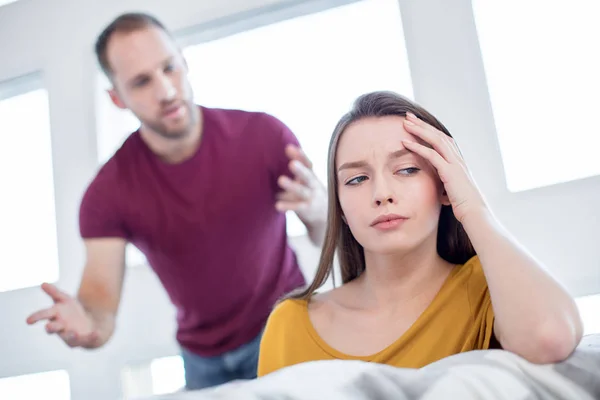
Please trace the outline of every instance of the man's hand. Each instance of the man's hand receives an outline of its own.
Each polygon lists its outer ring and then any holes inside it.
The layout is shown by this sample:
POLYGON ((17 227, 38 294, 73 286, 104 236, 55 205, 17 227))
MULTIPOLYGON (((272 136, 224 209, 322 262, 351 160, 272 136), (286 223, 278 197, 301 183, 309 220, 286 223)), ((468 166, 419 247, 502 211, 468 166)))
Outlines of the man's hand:
POLYGON ((92 319, 84 309, 80 302, 60 290, 52 284, 44 283, 41 287, 52 299, 55 303, 52 307, 35 312, 27 318, 27 323, 31 325, 39 321, 47 320, 46 328, 47 334, 58 334, 65 343, 71 347, 77 347, 92 348, 97 346, 97 342, 99 338, 99 334, 92 319))
POLYGON ((290 160, 289 169, 295 175, 293 180, 286 176, 280 176, 277 183, 284 190, 277 195, 276 209, 282 212, 294 211, 306 226, 312 239, 319 246, 322 242, 324 235, 327 213, 327 193, 324 186, 315 175, 312 169, 312 163, 300 148, 292 145, 288 145, 285 150, 286 154, 290 160))

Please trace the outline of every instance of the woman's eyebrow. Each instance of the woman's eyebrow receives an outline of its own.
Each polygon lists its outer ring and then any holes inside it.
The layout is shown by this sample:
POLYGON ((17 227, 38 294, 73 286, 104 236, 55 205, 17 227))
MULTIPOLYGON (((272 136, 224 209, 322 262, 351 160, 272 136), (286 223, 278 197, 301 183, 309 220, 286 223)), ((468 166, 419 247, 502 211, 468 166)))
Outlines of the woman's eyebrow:
POLYGON ((360 168, 366 167, 368 165, 366 161, 356 161, 352 162, 348 162, 343 164, 338 168, 338 172, 345 169, 360 168))
MULTIPOLYGON (((343 164, 338 168, 338 172, 339 172, 345 169, 362 168, 367 167, 368 163, 365 161, 354 161, 352 162, 348 162, 343 164)), ((412 154, 408 149, 404 148, 393 152, 388 155, 388 159, 393 159, 400 158, 404 156, 412 154)))
POLYGON ((391 159, 401 158, 402 157, 406 155, 412 154, 408 149, 404 148, 393 152, 389 154, 388 158, 391 159))

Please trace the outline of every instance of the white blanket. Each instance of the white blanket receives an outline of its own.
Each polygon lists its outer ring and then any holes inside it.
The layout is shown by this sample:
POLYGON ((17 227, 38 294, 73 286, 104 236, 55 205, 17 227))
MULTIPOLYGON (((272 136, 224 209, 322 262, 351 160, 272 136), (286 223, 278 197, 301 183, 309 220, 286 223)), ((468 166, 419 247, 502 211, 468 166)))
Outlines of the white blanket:
POLYGON ((356 361, 318 361, 292 366, 255 380, 234 382, 214 388, 152 397, 152 400, 242 399, 257 400, 277 399, 294 400, 322 399, 327 400, 364 400, 371 399, 420 400, 457 399, 466 400, 525 400, 542 399, 571 400, 589 400, 600 399, 600 335, 591 335, 585 337, 573 355, 564 362, 550 365, 535 365, 509 352, 498 350, 474 351, 451 356, 421 369, 402 369, 379 364, 356 361))

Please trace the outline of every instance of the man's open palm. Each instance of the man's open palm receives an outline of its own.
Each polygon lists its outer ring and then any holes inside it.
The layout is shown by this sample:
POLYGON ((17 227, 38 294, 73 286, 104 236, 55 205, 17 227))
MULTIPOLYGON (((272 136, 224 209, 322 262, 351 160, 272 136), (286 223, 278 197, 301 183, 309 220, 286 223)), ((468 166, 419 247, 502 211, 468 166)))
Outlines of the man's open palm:
POLYGON ((98 338, 98 333, 95 329, 93 321, 86 312, 81 304, 76 299, 61 291, 55 285, 44 283, 41 287, 52 299, 55 304, 51 307, 35 312, 27 318, 27 323, 31 325, 41 321, 47 320, 46 327, 46 331, 50 334, 56 334, 60 336, 65 343, 71 347, 93 347, 98 338))

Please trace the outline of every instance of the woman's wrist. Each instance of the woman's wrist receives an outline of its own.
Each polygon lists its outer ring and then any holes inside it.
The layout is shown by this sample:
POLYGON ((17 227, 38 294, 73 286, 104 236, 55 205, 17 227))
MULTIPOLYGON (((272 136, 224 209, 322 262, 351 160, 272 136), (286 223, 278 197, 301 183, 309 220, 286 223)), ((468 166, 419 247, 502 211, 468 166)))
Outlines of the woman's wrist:
POLYGON ((477 231, 480 227, 492 225, 496 221, 490 210, 487 206, 482 205, 469 210, 460 221, 468 235, 472 231, 477 231))

